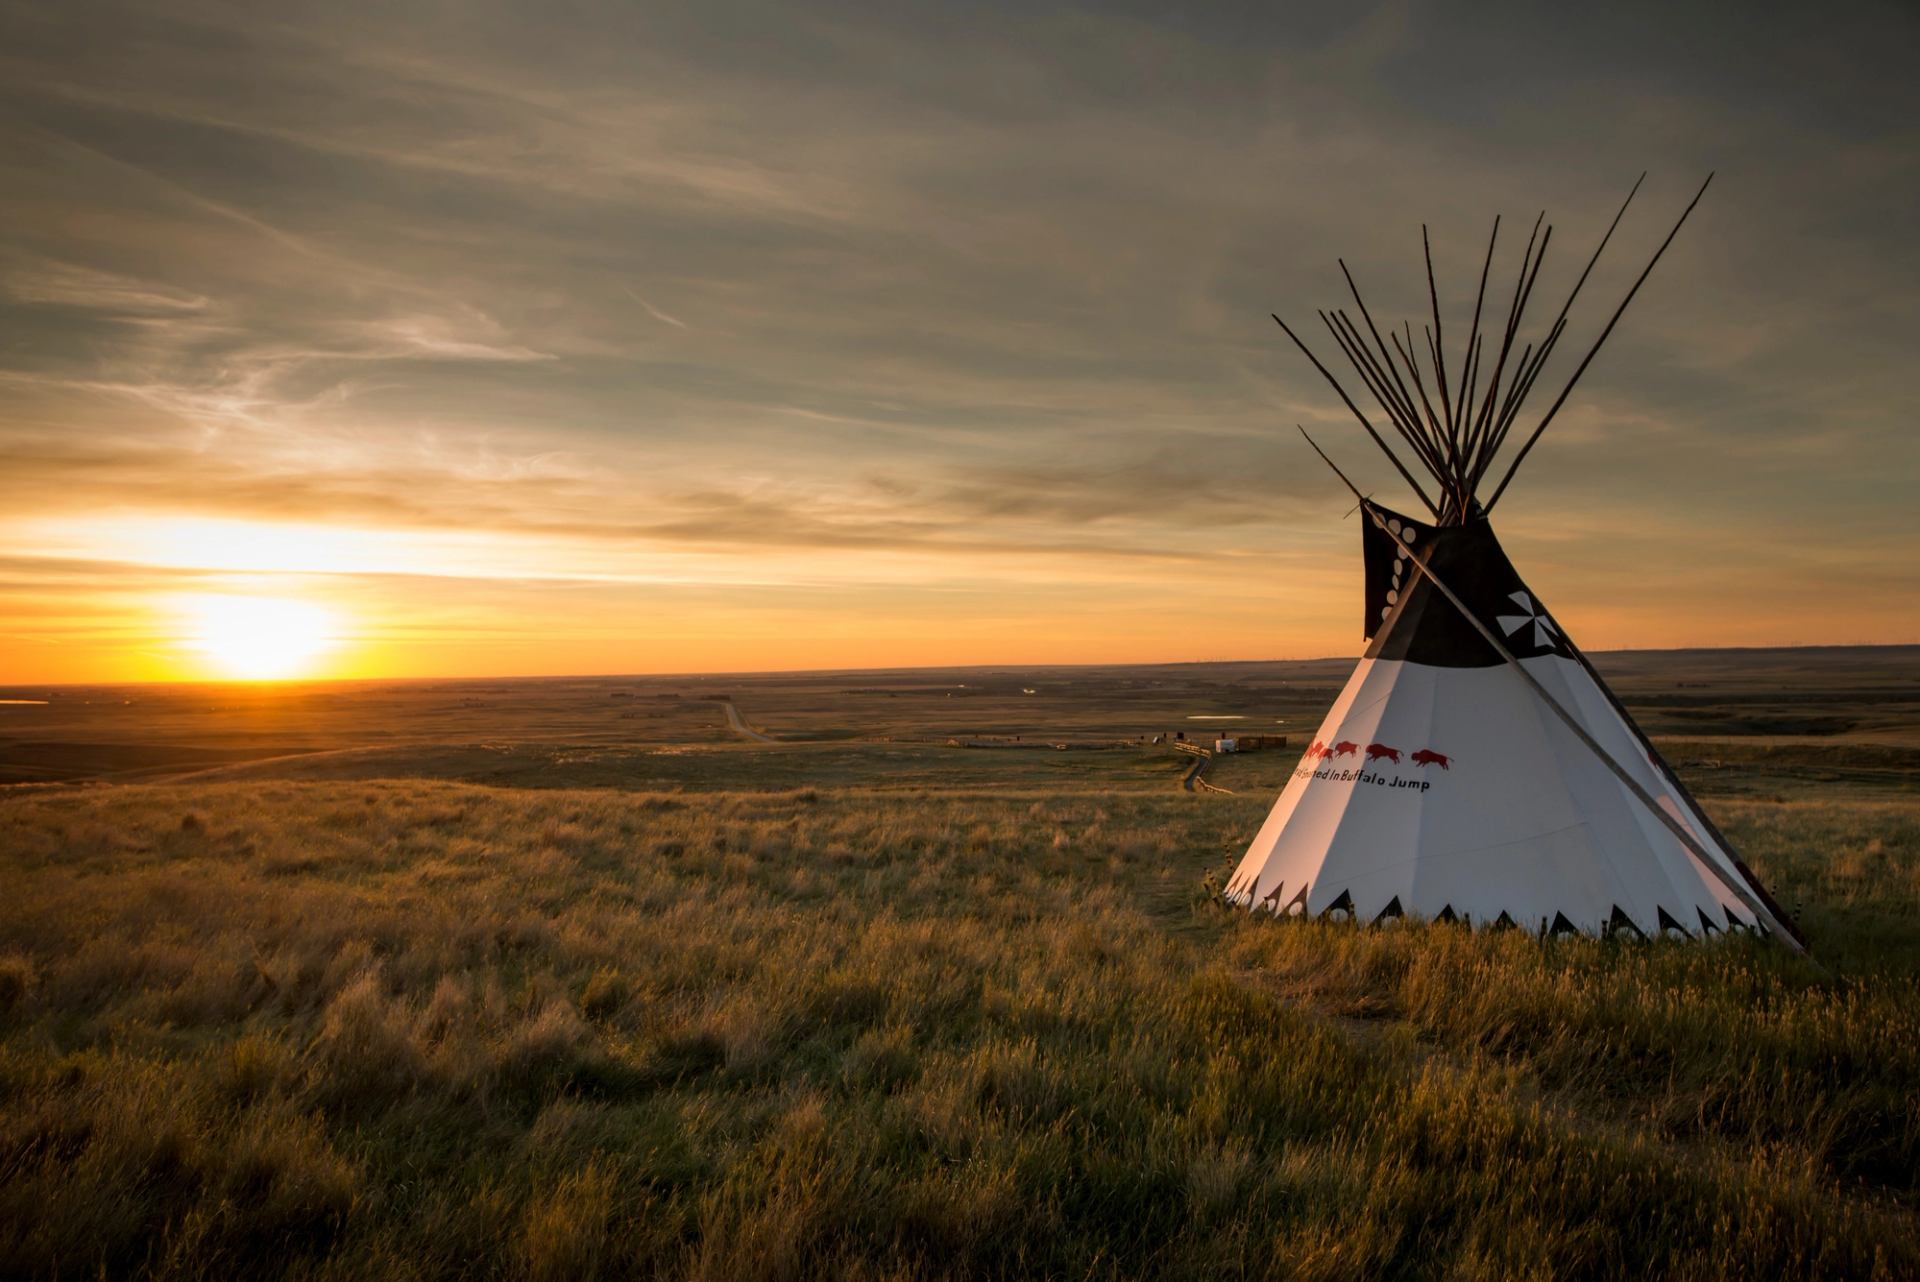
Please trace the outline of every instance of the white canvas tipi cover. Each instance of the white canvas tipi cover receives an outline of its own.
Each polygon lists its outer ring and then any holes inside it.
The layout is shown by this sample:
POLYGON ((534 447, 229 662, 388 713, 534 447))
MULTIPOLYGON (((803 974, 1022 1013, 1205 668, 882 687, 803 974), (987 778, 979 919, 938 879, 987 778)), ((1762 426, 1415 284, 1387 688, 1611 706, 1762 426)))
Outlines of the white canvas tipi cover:
POLYGON ((1542 933, 1710 933, 1737 928, 1792 934, 1783 916, 1514 571, 1484 519, 1438 528, 1372 507, 1364 536, 1370 645, 1226 888, 1230 902, 1279 914, 1340 914, 1366 922, 1404 915, 1514 926, 1542 933), (1419 548, 1433 572, 1594 742, 1590 746, 1415 566, 1407 547, 1419 548), (1624 783, 1594 746, 1630 775, 1664 817, 1624 783), (1699 851, 1689 850, 1668 826, 1669 818, 1688 833, 1699 851))

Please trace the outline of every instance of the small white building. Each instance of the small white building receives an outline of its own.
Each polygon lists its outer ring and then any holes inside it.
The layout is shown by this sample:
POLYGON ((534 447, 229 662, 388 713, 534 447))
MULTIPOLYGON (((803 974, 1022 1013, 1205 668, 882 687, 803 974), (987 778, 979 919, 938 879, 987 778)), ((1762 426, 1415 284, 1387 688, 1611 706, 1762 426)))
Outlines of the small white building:
POLYGON ((1215 740, 1215 751, 1219 753, 1229 753, 1237 751, 1237 740, 1230 737, 1222 737, 1215 740))

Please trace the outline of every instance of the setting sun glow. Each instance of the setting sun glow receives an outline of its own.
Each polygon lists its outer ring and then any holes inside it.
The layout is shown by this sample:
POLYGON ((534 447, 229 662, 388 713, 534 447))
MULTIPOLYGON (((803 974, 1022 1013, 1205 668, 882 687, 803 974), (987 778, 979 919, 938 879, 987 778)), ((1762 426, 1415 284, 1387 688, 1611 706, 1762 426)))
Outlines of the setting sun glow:
POLYGON ((224 675, 244 680, 267 680, 307 675, 316 659, 336 643, 337 621, 327 609, 311 602, 280 598, 211 595, 192 598, 186 602, 188 644, 224 675))

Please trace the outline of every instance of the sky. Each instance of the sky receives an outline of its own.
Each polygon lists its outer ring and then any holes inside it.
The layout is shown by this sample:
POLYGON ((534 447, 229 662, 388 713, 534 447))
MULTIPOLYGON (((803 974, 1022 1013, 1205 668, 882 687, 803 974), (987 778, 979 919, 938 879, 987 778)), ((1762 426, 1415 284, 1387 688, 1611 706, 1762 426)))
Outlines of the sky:
POLYGON ((1557 228, 1539 290, 1556 305, 1636 176, 1649 173, 1541 386, 1563 379, 1709 170, 1709 191, 1499 506, 1494 523, 1521 572, 1585 648, 1920 641, 1919 437, 1910 362, 1920 326, 1920 17, 1901 5, 1723 6, 557 3, 96 4, 0 6, 0 684, 254 676, 434 676, 1278 658, 1357 654, 1361 564, 1352 497, 1298 439, 1301 423, 1382 503, 1416 502, 1267 314, 1311 333, 1317 308, 1344 304, 1343 256, 1377 315, 1423 317, 1422 224, 1431 229, 1442 307, 1464 327, 1493 217, 1505 220, 1493 280, 1509 280, 1537 212, 1557 228))

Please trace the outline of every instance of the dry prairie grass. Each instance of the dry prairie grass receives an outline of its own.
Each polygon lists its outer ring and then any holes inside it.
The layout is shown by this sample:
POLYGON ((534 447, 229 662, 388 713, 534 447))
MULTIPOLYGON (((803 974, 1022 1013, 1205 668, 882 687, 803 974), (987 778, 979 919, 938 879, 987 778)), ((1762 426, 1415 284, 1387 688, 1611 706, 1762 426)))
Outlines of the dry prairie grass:
POLYGON ((39 794, 0 801, 0 1272, 12 1276, 799 1277, 1914 1276, 1920 1079, 1920 877, 1912 808, 1886 803, 1733 806, 1732 833, 1802 913, 1833 974, 1755 942, 1631 947, 1415 926, 1375 931, 1246 920, 1206 898, 1262 802, 1172 795, 792 793, 690 796, 490 789, 438 783, 251 783, 39 794))

